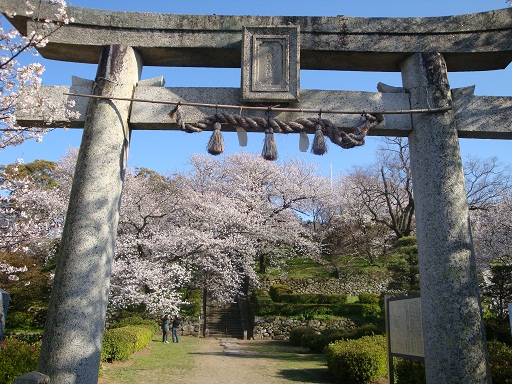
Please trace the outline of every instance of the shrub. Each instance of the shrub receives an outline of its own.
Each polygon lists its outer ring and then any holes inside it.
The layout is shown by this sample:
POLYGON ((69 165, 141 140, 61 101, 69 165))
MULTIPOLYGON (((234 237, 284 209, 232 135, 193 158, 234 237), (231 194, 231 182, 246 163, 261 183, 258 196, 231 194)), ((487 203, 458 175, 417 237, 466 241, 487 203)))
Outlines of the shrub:
POLYGON ((325 342, 324 349, 329 345, 329 344, 339 340, 344 340, 348 339, 348 335, 350 331, 342 329, 326 329, 321 332, 324 339, 324 344, 325 342))
POLYGON ((380 307, 375 304, 363 304, 355 303, 353 304, 345 304, 337 307, 335 314, 341 316, 356 316, 360 317, 364 319, 376 319, 383 315, 380 307))
POLYGON ((426 384, 426 379, 424 362, 421 360, 403 359, 401 358, 396 360, 395 367, 396 384, 426 384))
POLYGON ((101 360, 106 362, 119 361, 126 361, 134 351, 134 338, 125 332, 123 328, 115 328, 113 329, 107 329, 104 334, 101 356, 101 360))
POLYGON ((276 311, 275 310, 274 303, 271 298, 268 292, 260 289, 255 289, 252 293, 251 300, 252 298, 252 304, 255 315, 262 316, 274 315, 276 311))
POLYGON ((366 323, 350 331, 348 338, 355 339, 362 338, 360 337, 366 336, 381 335, 385 333, 383 329, 381 329, 378 325, 371 323, 366 323))
POLYGON ((34 314, 27 312, 8 312, 6 320, 6 326, 10 329, 28 329, 31 327, 34 320, 34 314))
POLYGON ((156 321, 148 319, 144 319, 140 317, 134 316, 131 317, 123 318, 116 323, 111 326, 111 328, 119 328, 129 326, 141 326, 149 328, 149 329, 153 330, 153 334, 159 330, 159 325, 156 321))
POLYGON ((269 294, 271 298, 274 302, 282 302, 282 298, 280 298, 284 295, 288 295, 292 294, 292 291, 290 287, 286 285, 282 284, 275 284, 269 287, 269 294))
POLYGON ((6 337, 1 345, 0 356, 0 383, 12 383, 14 379, 27 373, 32 371, 36 371, 37 367, 41 344, 40 342, 30 344, 25 341, 10 337, 6 337))
POLYGON ((325 342, 325 337, 320 333, 314 331, 310 332, 304 333, 301 339, 301 346, 309 349, 313 351, 322 353, 327 345, 325 342))
POLYGON ((358 383, 362 383, 378 379, 380 377, 385 376, 387 369, 386 365, 387 361, 385 345, 385 337, 381 336, 367 336, 354 340, 339 341, 329 344, 326 350, 326 355, 328 368, 338 380, 358 383))
POLYGON ((488 344, 488 349, 490 369, 493 384, 512 384, 512 366, 510 362, 512 361, 512 348, 506 344, 498 341, 490 341, 488 344))
POLYGON ((43 331, 41 330, 37 330, 33 331, 25 331, 13 333, 9 335, 18 340, 24 341, 30 344, 34 344, 38 342, 42 341, 43 335, 43 331))
POLYGON ((312 328, 301 326, 293 328, 290 330, 289 341, 290 343, 295 346, 302 346, 302 337, 307 334, 314 334, 315 332, 312 328))
POLYGON ((154 333, 152 328, 141 326, 126 326, 121 328, 107 329, 104 334, 103 345, 101 355, 101 360, 110 362, 113 361, 124 361, 128 359, 131 354, 144 348, 151 340, 154 333))
POLYGON ((361 304, 374 304, 379 305, 380 297, 381 296, 377 294, 365 293, 360 293, 358 297, 360 305, 361 304))
POLYGON ((332 294, 328 295, 326 294, 280 294, 278 297, 280 302, 296 304, 315 304, 334 305, 338 305, 345 304, 347 300, 347 295, 338 294, 332 294))

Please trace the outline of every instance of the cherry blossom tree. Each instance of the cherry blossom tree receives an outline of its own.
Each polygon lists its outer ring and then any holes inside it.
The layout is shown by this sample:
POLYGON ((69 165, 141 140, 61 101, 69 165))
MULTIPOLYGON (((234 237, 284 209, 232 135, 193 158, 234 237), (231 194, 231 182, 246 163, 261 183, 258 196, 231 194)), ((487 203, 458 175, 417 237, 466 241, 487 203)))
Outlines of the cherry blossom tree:
POLYGON ((66 106, 66 114, 69 119, 77 118, 79 114, 71 109, 75 103, 71 100, 67 106, 58 105, 40 96, 39 91, 41 84, 41 78, 44 68, 40 63, 21 64, 20 58, 33 54, 37 54, 36 49, 44 47, 47 43, 52 33, 63 25, 73 21, 66 12, 66 2, 62 0, 51 0, 45 2, 19 1, 18 9, 6 10, 7 20, 14 18, 19 13, 33 19, 34 30, 28 32, 26 36, 21 36, 17 30, 13 28, 6 30, 0 22, 0 83, 0 149, 9 146, 18 145, 28 139, 36 137, 38 141, 42 140, 42 136, 49 131, 56 111, 66 106), (16 124, 15 111, 23 108, 23 113, 42 119, 45 122, 42 127, 21 127, 16 124), (17 102, 22 99, 23 107, 17 102))
POLYGON ((505 197, 495 202, 485 210, 473 211, 471 215, 477 261, 481 270, 485 270, 493 263, 498 263, 508 265, 512 264, 512 190, 505 197))

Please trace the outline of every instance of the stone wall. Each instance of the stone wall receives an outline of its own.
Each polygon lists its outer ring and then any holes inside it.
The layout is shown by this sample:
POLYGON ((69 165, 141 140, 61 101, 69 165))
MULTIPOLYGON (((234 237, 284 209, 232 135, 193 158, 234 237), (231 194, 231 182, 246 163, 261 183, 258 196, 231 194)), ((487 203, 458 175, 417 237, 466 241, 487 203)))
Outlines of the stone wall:
POLYGON ((179 331, 181 335, 185 335, 188 336, 190 335, 195 336, 199 336, 201 331, 202 325, 199 317, 195 316, 193 317, 182 317, 181 321, 182 319, 181 325, 179 331))
POLYGON ((362 274, 353 275, 340 279, 304 278, 268 277, 261 280, 260 288, 267 289, 274 284, 281 284, 288 285, 294 293, 309 294, 344 294, 357 296, 362 293, 370 293, 379 294, 386 291, 386 288, 390 279, 388 274, 383 271, 372 271, 362 274))
POLYGON ((307 326, 319 332, 326 329, 352 329, 357 326, 355 322, 349 319, 340 319, 320 320, 316 319, 308 320, 303 320, 292 318, 266 318, 256 316, 254 320, 253 334, 253 338, 257 340, 264 339, 285 340, 289 340, 290 330, 299 326, 307 326))

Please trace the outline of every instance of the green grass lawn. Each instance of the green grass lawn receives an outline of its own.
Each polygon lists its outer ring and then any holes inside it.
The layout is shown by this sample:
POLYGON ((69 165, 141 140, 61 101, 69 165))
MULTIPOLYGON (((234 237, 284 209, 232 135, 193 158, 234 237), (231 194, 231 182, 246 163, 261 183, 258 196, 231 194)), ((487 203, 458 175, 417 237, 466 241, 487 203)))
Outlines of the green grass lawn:
POLYGON ((180 339, 180 343, 172 343, 166 344, 161 342, 161 335, 157 333, 148 347, 144 350, 135 354, 131 357, 129 362, 122 362, 110 364, 102 364, 100 371, 100 383, 139 384, 149 377, 153 383, 162 383, 167 382, 168 378, 177 375, 182 375, 192 369, 193 365, 193 352, 197 349, 200 339, 189 337, 180 339))
POLYGON ((331 278, 333 277, 327 265, 323 265, 309 258, 296 257, 285 260, 285 265, 279 268, 273 267, 269 267, 267 270, 267 276, 278 276, 285 275, 286 277, 297 278, 331 278))

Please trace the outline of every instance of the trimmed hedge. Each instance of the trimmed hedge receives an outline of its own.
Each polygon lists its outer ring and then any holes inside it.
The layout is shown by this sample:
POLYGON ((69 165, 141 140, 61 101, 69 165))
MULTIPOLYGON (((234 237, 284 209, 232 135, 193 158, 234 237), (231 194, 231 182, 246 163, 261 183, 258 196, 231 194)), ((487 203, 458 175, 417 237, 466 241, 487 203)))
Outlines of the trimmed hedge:
POLYGON ((130 326, 140 326, 147 327, 153 330, 153 334, 159 330, 159 323, 153 320, 148 319, 144 319, 141 317, 133 316, 131 317, 123 318, 116 323, 111 326, 111 328, 120 328, 130 326))
POLYGON ((268 291, 271 298, 274 302, 282 302, 282 298, 284 295, 288 295, 293 293, 293 292, 289 286, 281 284, 275 284, 271 286, 270 287, 268 291))
POLYGON ((396 384, 425 384, 426 382, 425 368, 423 360, 416 360, 400 358, 394 363, 395 367, 396 384))
POLYGON ((384 336, 365 336, 361 338, 353 340, 339 341, 329 344, 326 350, 327 363, 329 371, 339 380, 354 383, 363 383, 377 379, 386 375, 387 369, 386 341, 384 336))
POLYGON ((38 360, 41 346, 41 342, 31 343, 11 337, 6 337, 1 344, 0 357, 0 383, 12 383, 14 379, 29 372, 37 370, 38 360))
POLYGON ((303 346, 302 343, 302 338, 306 335, 312 335, 317 333, 311 328, 302 326, 301 326, 290 329, 289 342, 294 346, 303 346))
POLYGON ((493 384, 512 384, 512 348, 506 344, 498 341, 488 341, 488 347, 490 370, 493 384))
POLYGON ((269 294, 274 303, 305 304, 320 304, 339 305, 347 303, 347 295, 341 294, 301 294, 293 293, 289 286, 281 284, 274 284, 269 289, 269 294))
POLYGON ((104 334, 102 351, 101 354, 101 360, 109 362, 114 361, 124 361, 128 359, 131 354, 144 348, 151 340, 155 332, 154 332, 152 327, 142 326, 126 326, 119 328, 107 329, 104 334))
POLYGON ((358 300, 360 304, 372 304, 379 305, 380 301, 380 295, 376 294, 368 293, 362 293, 358 295, 358 300))
POLYGON ((381 335, 385 332, 373 323, 367 323, 354 329, 327 329, 323 330, 319 333, 308 327, 299 327, 293 328, 290 332, 290 342, 292 345, 305 347, 310 349, 313 351, 323 353, 329 344, 339 340, 357 339, 366 336, 381 335))
POLYGON ((255 315, 262 316, 270 316, 274 315, 276 311, 274 305, 274 303, 270 295, 266 290, 258 289, 254 289, 251 296, 252 305, 255 315))
POLYGON ((290 294, 286 293, 286 286, 282 285, 273 285, 269 292, 259 289, 253 290, 252 297, 252 304, 255 315, 260 316, 275 316, 302 317, 308 319, 326 315, 343 317, 350 316, 358 317, 364 319, 376 319, 382 316, 382 311, 378 304, 366 304, 356 303, 346 304, 347 299, 347 295, 306 295, 290 294), (272 297, 278 298, 285 302, 275 302, 272 297))

